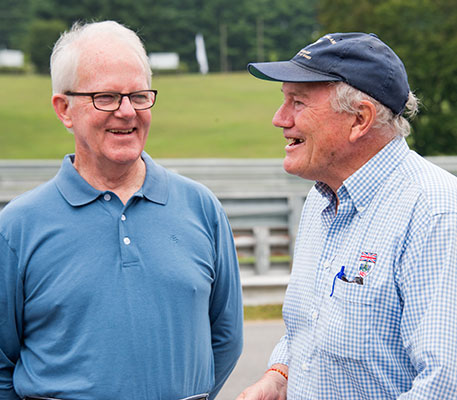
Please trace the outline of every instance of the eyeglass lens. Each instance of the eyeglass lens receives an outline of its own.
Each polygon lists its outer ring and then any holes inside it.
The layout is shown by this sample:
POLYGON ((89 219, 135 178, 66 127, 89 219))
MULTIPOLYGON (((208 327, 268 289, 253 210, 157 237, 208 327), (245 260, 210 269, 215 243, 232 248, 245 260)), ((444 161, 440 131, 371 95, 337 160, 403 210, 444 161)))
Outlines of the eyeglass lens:
POLYGON ((109 111, 113 111, 119 108, 121 103, 124 96, 128 97, 134 109, 139 110, 144 110, 150 108, 154 105, 155 99, 155 93, 151 91, 139 91, 127 95, 123 95, 119 93, 108 93, 110 92, 96 94, 93 96, 94 106, 100 110, 109 111))

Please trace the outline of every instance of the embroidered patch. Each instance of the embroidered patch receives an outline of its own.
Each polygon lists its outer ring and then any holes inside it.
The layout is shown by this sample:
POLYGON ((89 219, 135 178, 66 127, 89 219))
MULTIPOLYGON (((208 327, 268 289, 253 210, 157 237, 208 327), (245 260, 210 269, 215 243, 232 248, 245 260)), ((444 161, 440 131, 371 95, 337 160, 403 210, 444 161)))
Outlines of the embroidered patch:
POLYGON ((359 260, 359 276, 363 278, 365 278, 371 271, 375 265, 377 258, 377 253, 363 252, 362 253, 359 260))

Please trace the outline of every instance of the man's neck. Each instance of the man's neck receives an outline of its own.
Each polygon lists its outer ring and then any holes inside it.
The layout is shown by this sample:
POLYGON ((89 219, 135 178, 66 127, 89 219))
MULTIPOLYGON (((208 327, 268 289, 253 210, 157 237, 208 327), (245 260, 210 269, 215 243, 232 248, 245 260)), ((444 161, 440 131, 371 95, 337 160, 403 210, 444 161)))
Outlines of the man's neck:
POLYGON ((74 166, 80 175, 94 188, 101 191, 110 191, 116 194, 124 204, 141 188, 144 182, 146 174, 146 166, 143 160, 140 158, 132 164, 124 165, 111 165, 109 168, 105 165, 98 165, 94 167, 89 167, 83 163, 78 163, 76 157, 74 166))

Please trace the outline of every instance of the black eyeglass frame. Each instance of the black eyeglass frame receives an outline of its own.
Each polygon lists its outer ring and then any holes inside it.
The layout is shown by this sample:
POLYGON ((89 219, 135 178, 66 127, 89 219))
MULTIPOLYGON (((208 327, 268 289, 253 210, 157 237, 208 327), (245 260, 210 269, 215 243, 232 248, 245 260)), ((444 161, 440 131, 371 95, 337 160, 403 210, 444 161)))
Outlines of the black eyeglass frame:
POLYGON ((93 107, 100 111, 109 112, 113 112, 119 110, 121 104, 124 97, 128 97, 129 100, 135 110, 140 111, 149 109, 153 107, 156 103, 157 96, 158 90, 151 89, 149 90, 141 90, 129 93, 112 92, 108 91, 96 92, 76 92, 68 91, 64 92, 65 95, 70 96, 88 96, 92 98, 93 107), (112 110, 106 110, 98 108, 95 104, 95 96, 101 94, 119 95, 120 96, 118 104, 118 107, 112 110), (151 106, 143 108, 136 108, 134 107, 130 96, 134 95, 138 93, 142 93, 144 92, 154 93, 154 100, 151 106))

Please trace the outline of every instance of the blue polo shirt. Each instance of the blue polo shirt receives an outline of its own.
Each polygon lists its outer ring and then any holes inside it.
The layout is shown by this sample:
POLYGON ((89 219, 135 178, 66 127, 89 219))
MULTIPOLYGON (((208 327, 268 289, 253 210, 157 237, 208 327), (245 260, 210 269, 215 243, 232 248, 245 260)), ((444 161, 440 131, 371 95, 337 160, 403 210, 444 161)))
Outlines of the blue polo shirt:
POLYGON ((242 349, 242 306, 238 264, 231 231, 227 218, 218 200, 202 185, 164 169, 143 152, 147 170, 144 186, 124 205, 113 192, 93 189, 72 166, 72 156, 66 156, 55 178, 11 202, 0 214, 0 399, 14 399, 28 395, 45 396, 69 399, 118 400, 170 400, 208 391, 213 399, 234 367, 242 349))

